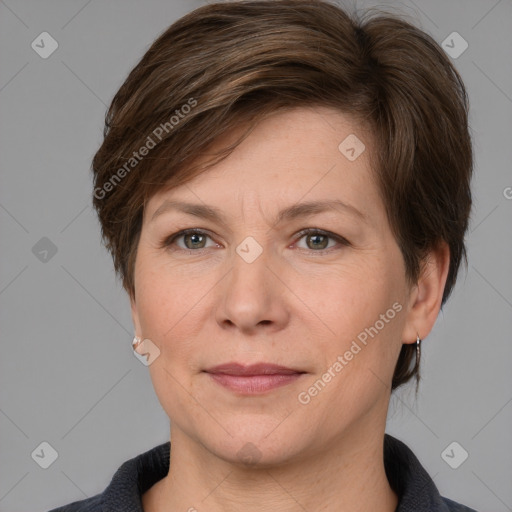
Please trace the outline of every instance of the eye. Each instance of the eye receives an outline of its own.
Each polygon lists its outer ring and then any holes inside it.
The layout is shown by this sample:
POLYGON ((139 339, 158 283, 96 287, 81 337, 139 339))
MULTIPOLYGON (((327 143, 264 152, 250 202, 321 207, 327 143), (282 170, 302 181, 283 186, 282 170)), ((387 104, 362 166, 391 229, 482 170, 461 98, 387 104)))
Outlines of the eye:
POLYGON ((197 229, 188 229, 177 232, 161 241, 161 248, 177 245, 179 249, 191 251, 195 251, 207 248, 206 243, 207 239, 211 237, 204 231, 197 229), (176 242, 181 239, 185 245, 183 246, 176 242))
MULTIPOLYGON (((219 244, 207 245, 207 240, 212 238, 207 232, 199 229, 192 228, 190 229, 182 230, 163 239, 160 244, 160 248, 170 248, 174 246, 183 251, 189 252, 195 252, 212 247, 219 246, 219 244)), ((349 246, 350 244, 346 239, 333 233, 315 228, 309 228, 303 230, 297 234, 299 240, 306 239, 306 247, 298 247, 302 250, 307 250, 318 253, 329 252, 333 247, 337 243, 343 246, 349 246)))
MULTIPOLYGON (((333 248, 334 243, 329 246, 329 241, 333 241, 345 246, 350 245, 348 241, 342 237, 333 233, 313 228, 309 228, 298 233, 299 240, 304 239, 306 240, 306 249, 312 250, 314 252, 319 252, 328 251, 333 248)), ((304 247, 298 247, 302 249, 304 247)))

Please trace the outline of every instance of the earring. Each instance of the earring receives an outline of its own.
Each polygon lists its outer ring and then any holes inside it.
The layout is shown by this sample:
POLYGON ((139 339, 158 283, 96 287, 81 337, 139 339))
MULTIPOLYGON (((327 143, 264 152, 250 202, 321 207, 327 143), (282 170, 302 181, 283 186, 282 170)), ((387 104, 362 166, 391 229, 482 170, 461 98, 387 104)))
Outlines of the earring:
POLYGON ((422 341, 419 336, 419 334, 417 334, 416 345, 416 365, 418 366, 420 361, 421 355, 421 341, 422 341))
POLYGON ((135 335, 132 342, 132 346, 133 350, 137 350, 136 349, 141 342, 143 340, 140 337, 136 336, 135 335))

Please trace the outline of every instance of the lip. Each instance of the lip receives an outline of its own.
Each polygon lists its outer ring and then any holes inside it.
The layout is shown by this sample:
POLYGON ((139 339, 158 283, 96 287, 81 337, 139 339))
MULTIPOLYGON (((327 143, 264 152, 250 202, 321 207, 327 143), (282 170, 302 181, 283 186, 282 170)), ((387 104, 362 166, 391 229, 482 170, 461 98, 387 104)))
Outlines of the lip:
POLYGON ((228 363, 213 367, 205 371, 215 382, 236 393, 245 395, 260 394, 294 382, 306 372, 282 366, 269 363, 259 363, 251 365, 245 365, 238 363, 228 363))
POLYGON ((206 370, 207 373, 214 374, 219 374, 243 376, 270 375, 288 375, 302 373, 306 372, 270 363, 258 363, 250 365, 244 365, 240 363, 233 362, 219 365, 206 370))

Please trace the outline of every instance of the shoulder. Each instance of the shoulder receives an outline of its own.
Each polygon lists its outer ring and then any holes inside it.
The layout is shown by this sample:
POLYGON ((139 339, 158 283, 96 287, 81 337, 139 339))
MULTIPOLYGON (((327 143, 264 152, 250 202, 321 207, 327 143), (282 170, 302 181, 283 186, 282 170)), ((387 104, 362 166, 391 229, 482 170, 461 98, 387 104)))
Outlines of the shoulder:
POLYGON ((452 512, 478 512, 473 509, 466 506, 458 503, 447 498, 442 497, 442 499, 447 508, 446 509, 447 511, 452 512))
POLYGON ((384 441, 384 461, 386 473, 390 485, 399 497, 399 502, 396 512, 477 512, 472 509, 441 496, 433 481, 409 447, 402 442, 386 433, 384 441))
POLYGON ((101 512, 118 510, 138 512, 142 512, 141 503, 142 495, 156 483, 167 475, 169 469, 170 455, 170 442, 168 441, 124 462, 115 473, 110 483, 103 492, 92 497, 70 503, 61 507, 50 510, 49 512, 101 512))

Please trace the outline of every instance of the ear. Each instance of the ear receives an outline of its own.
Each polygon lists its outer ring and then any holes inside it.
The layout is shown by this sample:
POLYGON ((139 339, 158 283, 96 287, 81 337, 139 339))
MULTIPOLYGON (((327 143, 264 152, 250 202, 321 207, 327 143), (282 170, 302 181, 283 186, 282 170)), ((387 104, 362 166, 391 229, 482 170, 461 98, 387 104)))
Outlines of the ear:
POLYGON ((413 287, 411 292, 408 313, 402 335, 402 342, 405 344, 411 344, 416 342, 417 334, 422 340, 430 333, 437 319, 441 306, 443 294, 449 269, 450 259, 450 251, 447 243, 443 241, 434 249, 429 253, 423 264, 417 284, 413 287))
POLYGON ((131 312, 135 335, 140 337, 141 335, 141 330, 140 325, 139 316, 135 300, 135 297, 130 296, 131 312))

